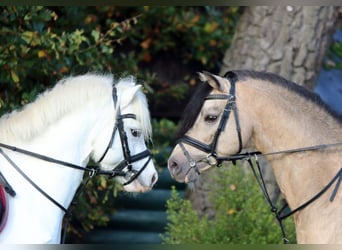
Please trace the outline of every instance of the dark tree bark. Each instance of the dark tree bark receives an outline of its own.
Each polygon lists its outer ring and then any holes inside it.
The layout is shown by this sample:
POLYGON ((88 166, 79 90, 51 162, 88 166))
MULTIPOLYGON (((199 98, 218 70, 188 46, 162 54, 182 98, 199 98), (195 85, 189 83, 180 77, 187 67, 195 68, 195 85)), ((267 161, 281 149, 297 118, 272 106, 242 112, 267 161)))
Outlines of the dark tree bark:
MULTIPOLYGON (((256 7, 247 7, 240 19, 230 48, 226 51, 220 73, 222 75, 229 70, 236 69, 249 69, 253 70, 273 72, 308 88, 313 89, 324 58, 333 34, 337 26, 340 8, 331 6, 258 6, 256 7)), ((200 215, 207 214, 212 217, 215 213, 208 198, 208 194, 212 185, 210 182, 210 175, 215 173, 215 168, 211 171, 202 175, 200 181, 196 183, 195 189, 188 192, 188 197, 200 215)), ((279 191, 272 172, 265 159, 263 169, 268 188, 274 201, 278 198, 279 191)))

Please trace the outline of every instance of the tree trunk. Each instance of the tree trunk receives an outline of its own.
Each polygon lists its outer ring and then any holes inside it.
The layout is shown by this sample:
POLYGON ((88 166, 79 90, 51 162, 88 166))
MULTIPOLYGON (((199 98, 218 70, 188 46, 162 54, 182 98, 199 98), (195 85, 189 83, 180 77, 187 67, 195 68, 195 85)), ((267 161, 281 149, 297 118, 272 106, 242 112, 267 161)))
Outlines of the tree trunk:
MULTIPOLYGON (((222 75, 229 70, 238 69, 248 69, 252 70, 273 72, 308 88, 313 89, 324 58, 333 34, 337 25, 339 11, 339 7, 325 6, 259 6, 255 7, 247 7, 240 19, 230 48, 226 51, 220 73, 222 75)), ((191 201, 194 208, 198 211, 200 215, 207 214, 212 218, 215 214, 207 195, 210 191, 210 175, 215 174, 215 168, 214 170, 202 175, 200 181, 195 184, 195 189, 187 192, 187 196, 191 201)), ((272 172, 264 158, 263 170, 268 188, 274 201, 278 198, 279 191, 272 172)))

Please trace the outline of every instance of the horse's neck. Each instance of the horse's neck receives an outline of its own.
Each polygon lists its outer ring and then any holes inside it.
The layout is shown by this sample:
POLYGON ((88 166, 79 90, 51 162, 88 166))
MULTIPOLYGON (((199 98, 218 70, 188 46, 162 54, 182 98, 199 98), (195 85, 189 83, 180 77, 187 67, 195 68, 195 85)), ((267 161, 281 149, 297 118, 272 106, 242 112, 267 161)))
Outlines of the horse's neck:
MULTIPOLYGON (((114 123, 113 106, 108 104, 106 108, 101 105, 88 103, 82 108, 78 109, 71 113, 62 117, 56 122, 48 127, 44 131, 29 142, 18 142, 13 146, 21 147, 34 152, 75 164, 83 166, 87 164, 93 145, 95 135, 101 134, 101 129, 105 133, 104 137, 109 137, 111 130, 106 128, 114 123)), ((51 240, 55 242, 59 240, 61 225, 61 220, 63 216, 63 211, 46 198, 44 197, 17 173, 4 159, 0 159, 2 167, 0 169, 14 189, 17 193, 16 198, 9 198, 11 210, 9 216, 8 225, 0 236, 0 240, 4 239, 8 241, 17 242, 21 240, 28 242, 42 242, 51 240), (11 230, 17 231, 16 233, 10 232, 11 230)), ((78 187, 82 180, 83 172, 81 171, 50 163, 13 152, 7 152, 14 161, 41 189, 67 209, 78 187)))
MULTIPOLYGON (((334 143, 342 141, 341 128, 341 124, 327 113, 315 104, 294 93, 289 93, 280 86, 274 84, 256 81, 256 82, 238 85, 241 89, 236 91, 241 102, 240 106, 242 113, 246 112, 248 118, 253 124, 252 146, 261 152, 266 153, 309 146, 324 144, 334 143)), ((300 154, 276 155, 268 157, 280 187, 292 207, 298 206, 319 191, 338 172, 337 168, 341 167, 341 160, 338 164, 337 153, 335 152, 328 153, 320 150, 320 152, 308 152, 300 154)))
POLYGON ((237 91, 237 94, 241 93, 241 107, 247 106, 249 119, 253 119, 253 129, 257 135, 255 137, 255 143, 259 150, 265 153, 267 152, 308 146, 326 143, 332 143, 341 141, 341 124, 323 109, 316 104, 295 93, 291 93, 282 87, 271 83, 259 81, 254 81, 253 83, 241 84, 244 93, 237 91))

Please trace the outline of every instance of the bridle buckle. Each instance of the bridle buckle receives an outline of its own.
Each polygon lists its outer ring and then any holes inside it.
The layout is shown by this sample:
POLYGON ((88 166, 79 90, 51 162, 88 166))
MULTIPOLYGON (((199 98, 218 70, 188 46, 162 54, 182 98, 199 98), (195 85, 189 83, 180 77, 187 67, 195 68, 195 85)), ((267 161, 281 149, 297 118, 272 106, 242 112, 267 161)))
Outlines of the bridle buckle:
POLYGON ((93 178, 96 174, 97 176, 98 170, 94 168, 93 168, 89 171, 89 178, 93 178))
POLYGON ((196 162, 194 161, 190 161, 192 162, 189 162, 190 167, 192 168, 196 166, 196 162))
POLYGON ((207 162, 210 166, 216 166, 218 163, 216 155, 212 153, 209 153, 206 158, 207 162))
POLYGON ((136 175, 138 171, 134 170, 130 170, 128 171, 127 171, 124 177, 126 180, 130 180, 132 178, 136 175))

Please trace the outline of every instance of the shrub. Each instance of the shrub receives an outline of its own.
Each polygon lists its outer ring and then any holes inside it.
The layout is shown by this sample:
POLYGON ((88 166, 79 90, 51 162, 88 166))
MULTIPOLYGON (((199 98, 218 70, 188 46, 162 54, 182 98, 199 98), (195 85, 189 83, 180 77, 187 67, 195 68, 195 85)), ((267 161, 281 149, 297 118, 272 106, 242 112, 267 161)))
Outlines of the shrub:
MULTIPOLYGON (((241 167, 223 167, 212 171, 219 171, 218 174, 212 177, 216 185, 208 196, 213 203, 216 213, 215 219, 209 220, 207 216, 200 218, 188 200, 181 199, 174 187, 171 198, 167 201, 167 209, 168 223, 166 227, 166 233, 161 236, 164 243, 182 243, 180 244, 193 243, 248 244, 258 244, 283 243, 282 236, 278 223, 265 200, 253 175, 248 171, 241 167)), ((288 218, 284 223, 288 238, 292 244, 295 242, 294 224, 292 218, 288 218)))

